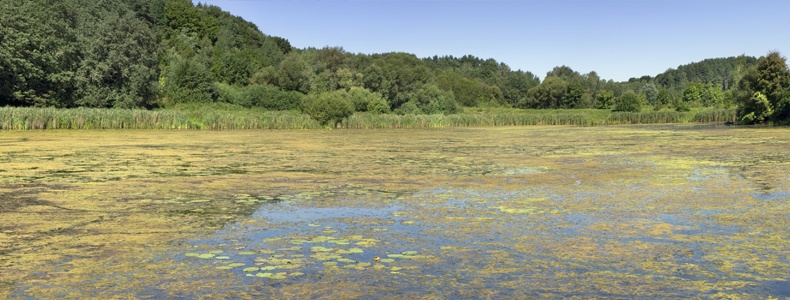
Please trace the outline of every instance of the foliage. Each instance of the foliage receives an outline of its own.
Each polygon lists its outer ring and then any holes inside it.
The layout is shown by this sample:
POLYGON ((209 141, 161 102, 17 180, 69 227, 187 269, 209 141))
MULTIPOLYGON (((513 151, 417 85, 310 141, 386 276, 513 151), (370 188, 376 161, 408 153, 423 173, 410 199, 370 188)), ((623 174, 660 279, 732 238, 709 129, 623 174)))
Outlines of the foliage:
POLYGON ((347 94, 349 99, 353 105, 355 111, 360 112, 383 113, 389 112, 389 107, 383 97, 379 94, 370 91, 361 87, 351 87, 347 94))
POLYGON ((610 109, 614 106, 615 98, 613 92, 608 90, 600 90, 597 94, 595 99, 595 103, 594 107, 597 109, 610 109))
POLYGON ((341 90, 331 92, 327 92, 316 94, 310 94, 305 97, 302 103, 302 110, 311 117, 323 125, 330 125, 335 126, 344 119, 350 116, 354 113, 354 105, 348 100, 346 91, 341 90))
POLYGON ((790 107, 782 96, 788 84, 787 67, 778 53, 759 59, 744 56, 712 59, 680 66, 653 77, 645 76, 622 82, 601 79, 595 71, 582 74, 565 65, 550 70, 543 81, 528 71, 516 70, 492 58, 441 56, 419 58, 410 53, 354 54, 337 47, 295 49, 286 38, 265 35, 256 25, 213 6, 186 0, 108 0, 89 2, 82 0, 44 1, 5 0, 0 3, 0 104, 15 106, 153 108, 191 103, 226 103, 251 108, 290 110, 301 106, 305 97, 334 93, 346 96, 357 112, 413 114, 453 114, 465 107, 494 107, 530 109, 586 108, 617 109, 614 102, 634 92, 657 111, 673 106, 682 112, 701 107, 728 107, 733 103, 747 103, 757 90, 765 95, 774 109, 771 121, 779 122, 790 116, 790 107), (735 92, 730 89, 736 81, 739 87, 735 92))
POLYGON ((743 122, 747 124, 760 123, 766 122, 773 113, 773 107, 765 95, 760 92, 755 92, 750 99, 742 104, 740 119, 743 122))
POLYGON ((640 88, 638 92, 645 98, 647 104, 652 105, 654 106, 658 104, 658 99, 659 89, 652 83, 646 83, 640 88))
POLYGON ((213 87, 211 74, 206 67, 194 59, 187 59, 176 56, 170 66, 164 86, 167 104, 172 104, 190 102, 202 102, 204 103, 213 101, 213 87))
POLYGON ((771 119, 778 122, 787 122, 787 90, 790 90, 790 71, 787 66, 786 59, 777 52, 771 52, 767 55, 759 58, 756 66, 750 69, 738 83, 738 87, 734 95, 735 100, 739 105, 738 115, 741 120, 746 123, 759 123, 771 119), (773 117, 773 108, 777 108, 778 114, 773 117))
POLYGON ((546 78, 539 86, 529 90, 528 95, 525 102, 519 103, 518 107, 525 108, 560 108, 568 88, 568 84, 560 78, 555 76, 551 76, 546 78))
POLYGON ((439 89, 437 86, 430 84, 423 86, 416 91, 408 95, 408 103, 413 103, 422 113, 431 114, 451 114, 459 112, 460 108, 456 101, 453 93, 439 89))
POLYGON ((631 112, 640 112, 643 100, 642 96, 634 92, 629 90, 615 100, 614 111, 631 112))

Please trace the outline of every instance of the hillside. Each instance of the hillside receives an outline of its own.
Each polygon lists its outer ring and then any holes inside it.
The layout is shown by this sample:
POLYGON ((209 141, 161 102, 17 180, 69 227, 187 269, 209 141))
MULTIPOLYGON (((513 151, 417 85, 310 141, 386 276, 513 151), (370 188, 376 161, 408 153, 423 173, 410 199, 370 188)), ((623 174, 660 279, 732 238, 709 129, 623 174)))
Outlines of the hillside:
POLYGON ((267 35, 253 24, 213 6, 195 5, 189 0, 111 0, 98 1, 77 0, 49 1, 4 0, 0 7, 0 106, 79 107, 169 107, 183 103, 223 102, 242 107, 258 107, 271 110, 301 110, 314 115, 330 107, 341 112, 336 116, 322 116, 326 121, 358 111, 407 114, 456 113, 463 107, 564 108, 598 108, 622 110, 629 101, 661 109, 686 109, 701 106, 729 107, 735 103, 730 88, 756 63, 756 58, 743 56, 711 59, 678 67, 652 77, 631 78, 627 83, 601 79, 596 72, 581 74, 566 66, 560 66, 548 73, 543 81, 529 71, 512 69, 505 63, 469 55, 420 58, 408 53, 354 54, 337 47, 294 49, 286 38, 267 35), (700 97, 689 97, 688 89, 693 89, 700 97))

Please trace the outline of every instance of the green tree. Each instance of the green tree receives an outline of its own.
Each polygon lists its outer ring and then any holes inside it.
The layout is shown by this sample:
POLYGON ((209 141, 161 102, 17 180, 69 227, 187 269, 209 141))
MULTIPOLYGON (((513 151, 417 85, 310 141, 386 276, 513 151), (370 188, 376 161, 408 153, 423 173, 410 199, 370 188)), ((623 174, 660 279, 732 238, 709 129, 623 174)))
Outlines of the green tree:
POLYGON ((144 21, 138 18, 135 12, 117 3, 106 1, 84 6, 86 13, 82 14, 77 42, 82 49, 82 59, 74 78, 78 96, 74 103, 81 106, 102 107, 138 107, 151 105, 157 96, 156 82, 159 72, 156 42, 157 37, 155 31, 144 21))
POLYGON ((562 103, 561 108, 580 108, 584 106, 583 100, 585 95, 583 90, 581 84, 577 83, 572 83, 567 85, 566 91, 562 99, 562 103))
POLYGON ((743 104, 743 111, 747 111, 749 112, 739 117, 741 121, 747 124, 762 123, 768 120, 773 113, 773 108, 765 95, 759 92, 755 92, 750 99, 743 104))
POLYGON ((312 93, 306 96, 302 103, 302 110, 323 125, 331 124, 334 128, 344 119, 351 116, 354 111, 354 107, 347 97, 347 92, 344 90, 337 90, 335 91, 319 93, 312 93))
POLYGON ((196 62, 192 59, 186 59, 176 56, 169 67, 168 73, 164 81, 164 88, 167 99, 166 104, 172 104, 188 102, 213 102, 213 87, 211 74, 205 66, 196 62))
POLYGON ((670 105, 674 102, 672 95, 667 89, 662 87, 663 88, 660 88, 657 94, 656 99, 655 110, 658 110, 662 108, 666 107, 670 105))
POLYGON ((61 1, 48 2, 40 1, 8 0, 0 2, 0 105, 70 106, 74 98, 73 77, 74 69, 78 66, 80 49, 76 42, 78 21, 77 9, 71 2, 61 1))
POLYGON ((594 107, 597 109, 610 109, 614 106, 615 100, 614 93, 609 90, 603 89, 598 91, 596 95, 594 107))
POLYGON ((684 89, 683 94, 682 100, 686 106, 695 107, 702 105, 702 95, 705 88, 704 84, 697 82, 692 82, 684 89))
POLYGON ((641 106, 643 101, 642 96, 638 94, 632 90, 628 90, 622 95, 616 99, 615 104, 614 111, 637 112, 641 111, 641 106))
POLYGON ((539 85, 529 90, 526 102, 519 104, 519 107, 526 108, 551 108, 549 109, 559 108, 566 93, 568 84, 560 78, 555 76, 549 76, 539 85))
POLYGON ((388 112, 389 108, 386 102, 380 94, 372 92, 362 87, 351 87, 347 94, 349 99, 353 105, 355 111, 363 112, 384 113, 388 112))
POLYGON ((423 113, 430 114, 452 114, 460 111, 460 107, 456 101, 453 93, 442 90, 435 85, 431 84, 426 84, 416 91, 409 94, 409 98, 408 102, 414 103, 423 113))
POLYGON ((655 106, 659 104, 657 100, 659 92, 659 89, 652 83, 646 83, 639 89, 639 93, 643 95, 647 103, 647 104, 655 106))
POLYGON ((767 55, 759 58, 756 65, 749 70, 738 83, 738 87, 734 93, 734 97, 739 106, 738 115, 745 123, 753 123, 763 121, 762 114, 770 112, 766 117, 767 119, 772 117, 774 107, 778 108, 779 112, 774 120, 779 122, 786 121, 780 117, 785 115, 784 111, 786 106, 782 103, 786 94, 785 90, 790 89, 790 71, 787 66, 786 59, 777 52, 771 52, 767 55), (764 96, 771 109, 766 109, 761 100, 756 93, 764 96))

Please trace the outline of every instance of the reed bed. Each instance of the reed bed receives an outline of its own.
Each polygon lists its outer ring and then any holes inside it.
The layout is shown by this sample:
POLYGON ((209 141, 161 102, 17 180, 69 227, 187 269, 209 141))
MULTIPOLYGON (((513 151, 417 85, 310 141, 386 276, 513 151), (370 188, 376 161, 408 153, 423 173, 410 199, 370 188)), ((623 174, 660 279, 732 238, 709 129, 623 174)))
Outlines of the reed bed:
POLYGON ((247 111, 228 112, 208 110, 203 111, 112 109, 79 108, 71 109, 16 107, 1 107, 0 112, 0 129, 9 130, 54 129, 185 129, 208 130, 253 129, 300 129, 321 128, 319 124, 308 116, 297 112, 284 111, 246 112, 247 111))
MULTIPOLYGON (((228 110, 218 109, 165 109, 161 110, 81 108, 69 109, 18 107, 0 107, 0 129, 7 130, 74 129, 184 129, 207 130, 264 129, 305 129, 326 128, 310 117, 297 111, 228 110)), ((561 125, 582 126, 629 124, 683 123, 720 123, 736 121, 735 109, 707 109, 690 112, 658 111, 631 113, 596 110, 508 110, 475 112, 469 111, 460 114, 446 115, 405 115, 357 113, 337 124, 339 128, 360 129, 393 128, 425 128, 491 126, 561 125)))

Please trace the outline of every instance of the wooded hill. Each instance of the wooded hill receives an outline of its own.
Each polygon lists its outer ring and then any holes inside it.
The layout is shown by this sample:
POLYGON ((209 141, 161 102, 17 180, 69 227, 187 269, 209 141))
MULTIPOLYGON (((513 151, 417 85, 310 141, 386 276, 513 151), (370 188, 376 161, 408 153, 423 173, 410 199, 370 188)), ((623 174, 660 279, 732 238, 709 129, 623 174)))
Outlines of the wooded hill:
POLYGON ((251 23, 213 6, 194 4, 188 0, 1 0, 0 5, 0 106, 11 106, 155 108, 190 103, 224 102, 244 107, 260 107, 272 110, 302 110, 324 122, 346 116, 356 111, 408 114, 457 113, 463 107, 562 108, 593 108, 636 111, 649 107, 655 110, 687 110, 700 106, 729 107, 737 103, 732 89, 757 63, 757 58, 745 56, 709 59, 671 69, 654 77, 646 76, 623 82, 602 79, 594 72, 582 74, 566 66, 555 67, 543 80, 529 71, 513 70, 505 63, 469 55, 461 57, 439 56, 420 58, 408 53, 356 54, 334 47, 295 49, 286 38, 267 35, 251 23))

